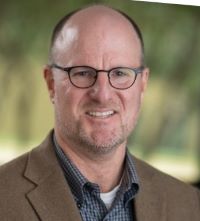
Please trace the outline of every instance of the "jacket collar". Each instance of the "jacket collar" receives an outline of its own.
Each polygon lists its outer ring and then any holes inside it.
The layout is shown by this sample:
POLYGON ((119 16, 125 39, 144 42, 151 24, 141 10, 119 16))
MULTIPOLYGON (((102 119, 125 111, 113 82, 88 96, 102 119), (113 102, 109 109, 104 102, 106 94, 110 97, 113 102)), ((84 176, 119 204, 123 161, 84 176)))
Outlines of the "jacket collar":
POLYGON ((55 155, 52 143, 52 131, 43 143, 39 147, 32 150, 29 155, 27 165, 25 170, 24 175, 28 180, 35 184, 35 188, 30 191, 27 195, 27 197, 31 205, 34 209, 41 220, 56 221, 54 220, 78 221, 82 221, 72 195, 64 177, 61 169, 57 161, 56 155, 55 155))

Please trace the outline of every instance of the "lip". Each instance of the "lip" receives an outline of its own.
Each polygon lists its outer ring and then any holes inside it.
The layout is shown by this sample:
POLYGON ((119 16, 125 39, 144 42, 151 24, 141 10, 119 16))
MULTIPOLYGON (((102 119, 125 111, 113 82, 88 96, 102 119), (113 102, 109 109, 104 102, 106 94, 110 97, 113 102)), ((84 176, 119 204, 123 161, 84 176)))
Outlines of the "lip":
POLYGON ((116 114, 116 111, 112 109, 108 109, 104 110, 92 110, 86 111, 86 115, 93 118, 101 118, 99 119, 107 118, 111 117, 116 114))

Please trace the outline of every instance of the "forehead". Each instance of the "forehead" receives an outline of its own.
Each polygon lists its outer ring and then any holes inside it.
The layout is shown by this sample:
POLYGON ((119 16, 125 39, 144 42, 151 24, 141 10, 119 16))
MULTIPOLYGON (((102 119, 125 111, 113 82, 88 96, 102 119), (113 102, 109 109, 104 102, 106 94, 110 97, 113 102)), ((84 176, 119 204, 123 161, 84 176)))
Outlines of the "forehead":
POLYGON ((56 39, 54 45, 54 53, 59 57, 71 57, 75 54, 77 58, 84 56, 88 58, 88 56, 98 56, 103 55, 105 56, 111 53, 116 55, 123 54, 123 56, 141 56, 141 47, 139 39, 131 23, 127 19, 117 12, 107 8, 96 7, 81 11, 72 16, 69 20, 63 27, 56 39))

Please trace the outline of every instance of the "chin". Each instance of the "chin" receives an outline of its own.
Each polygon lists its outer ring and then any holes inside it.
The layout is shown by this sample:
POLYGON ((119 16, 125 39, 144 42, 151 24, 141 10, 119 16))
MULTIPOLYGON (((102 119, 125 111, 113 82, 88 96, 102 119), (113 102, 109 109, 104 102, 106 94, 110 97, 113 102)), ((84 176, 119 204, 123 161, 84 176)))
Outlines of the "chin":
POLYGON ((111 152, 115 150, 123 143, 125 143, 125 139, 121 138, 123 137, 104 136, 98 137, 100 136, 93 136, 92 138, 87 140, 87 148, 91 151, 95 153, 102 154, 106 154, 111 152))

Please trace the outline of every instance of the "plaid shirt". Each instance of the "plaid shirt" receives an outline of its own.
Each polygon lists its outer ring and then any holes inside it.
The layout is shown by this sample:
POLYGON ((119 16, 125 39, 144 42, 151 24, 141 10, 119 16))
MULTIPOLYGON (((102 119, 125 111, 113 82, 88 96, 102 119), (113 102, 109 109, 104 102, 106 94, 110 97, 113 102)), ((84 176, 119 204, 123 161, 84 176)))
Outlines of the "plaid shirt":
POLYGON ((66 179, 71 189, 73 195, 78 207, 83 221, 134 221, 133 199, 137 193, 139 188, 138 180, 134 165, 133 160, 131 156, 127 150, 125 161, 125 166, 121 184, 119 189, 114 200, 110 209, 108 210, 103 202, 100 197, 100 190, 98 185, 90 182, 85 178, 71 160, 67 157, 59 146, 54 136, 53 142, 54 140, 55 151, 60 164, 63 170, 66 179))

